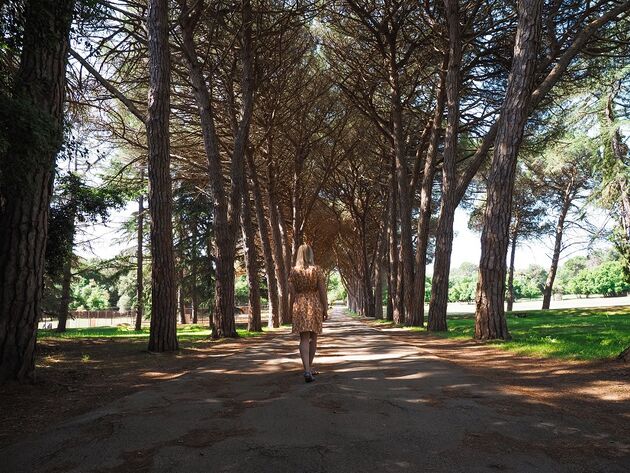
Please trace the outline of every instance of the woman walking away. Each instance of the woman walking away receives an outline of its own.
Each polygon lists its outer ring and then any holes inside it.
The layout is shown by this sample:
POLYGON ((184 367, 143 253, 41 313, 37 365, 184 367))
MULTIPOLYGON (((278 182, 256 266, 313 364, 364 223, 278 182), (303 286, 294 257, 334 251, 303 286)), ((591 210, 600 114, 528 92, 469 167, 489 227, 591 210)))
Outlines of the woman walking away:
POLYGON ((304 377, 306 382, 314 381, 312 366, 317 346, 317 336, 322 333, 323 320, 327 320, 327 299, 325 279, 322 269, 314 264, 314 257, 312 248, 308 244, 303 244, 298 248, 296 264, 289 276, 289 305, 291 310, 293 327, 291 332, 300 334, 300 343, 299 348, 304 370, 304 377))

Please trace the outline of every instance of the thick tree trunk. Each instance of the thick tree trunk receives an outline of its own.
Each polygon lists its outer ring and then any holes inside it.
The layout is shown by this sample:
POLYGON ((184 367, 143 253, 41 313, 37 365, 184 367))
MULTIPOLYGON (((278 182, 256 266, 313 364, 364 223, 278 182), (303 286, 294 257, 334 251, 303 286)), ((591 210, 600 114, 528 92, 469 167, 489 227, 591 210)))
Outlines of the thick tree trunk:
MULTIPOLYGON (((136 257, 137 261, 136 282, 136 296, 137 300, 136 307, 136 311, 135 330, 139 332, 142 328, 142 322, 144 315, 144 291, 143 268, 143 243, 144 221, 144 197, 141 193, 138 198, 137 233, 137 242, 136 257)), ((143 180, 143 172, 141 172, 141 180, 143 180)))
MULTIPOLYGON (((514 295, 514 281, 515 259, 515 255, 517 244, 518 235, 517 231, 513 231, 511 235, 511 249, 509 269, 507 285, 507 311, 510 312, 513 310, 513 306, 515 298, 514 295)), ((515 224, 514 227, 517 228, 519 224, 515 224)))
POLYGON ((265 217, 263 200, 253 155, 247 151, 247 161, 252 184, 252 188, 259 233, 261 241, 265 265, 267 279, 269 307, 268 318, 268 327, 279 327, 279 307, 278 284, 269 234, 269 223, 265 217))
POLYGON ((563 235, 566 217, 570 208, 574 195, 573 182, 567 189, 566 189, 562 208, 561 208, 556 227, 555 232, 554 251, 553 251, 551 264, 545 284, 543 292, 543 300, 542 309, 549 309, 553 291, 553 286, 557 272, 562 246, 563 235))
POLYGON ((414 301, 409 319, 409 325, 422 327, 424 323, 424 303, 426 288, 426 264, 432 206, 432 194, 435 171, 435 161, 437 153, 442 117, 444 109, 446 74, 441 73, 430 138, 423 168, 423 173, 421 186, 420 207, 417 226, 417 241, 414 282, 414 301))
POLYGON ((536 69, 536 58, 538 45, 540 38, 542 0, 521 0, 518 5, 518 21, 512 66, 507 85, 506 95, 499 119, 492 164, 488 179, 487 202, 481 239, 481 253, 476 300, 475 338, 483 340, 492 339, 510 339, 504 309, 506 261, 511 211, 511 205, 517 157, 529 111, 532 87, 536 69))
POLYGON ((244 175, 243 182, 243 207, 241 219, 241 223, 243 236, 246 268, 249 287, 249 308, 248 331, 262 331, 260 293, 260 287, 258 275, 258 267, 257 254, 255 242, 255 230, 253 226, 253 218, 251 210, 251 206, 250 195, 247 180, 244 175))
POLYGON ((149 82, 147 132, 148 152, 149 208, 151 219, 152 289, 152 306, 148 350, 154 352, 174 351, 178 349, 176 326, 177 309, 172 227, 172 193, 170 169, 169 125, 170 105, 170 61, 168 33, 168 0, 149 0, 148 7, 147 21, 149 52, 149 82))
POLYGON ((448 288, 452 248, 454 215, 457 204, 455 195, 457 179, 455 166, 457 155, 459 116, 459 105, 460 73, 462 57, 462 46, 459 16, 458 0, 444 0, 447 16, 449 40, 449 55, 446 79, 447 121, 443 156, 441 205, 436 238, 436 249, 428 325, 427 329, 431 331, 447 331, 446 319, 448 300, 448 288))
POLYGON ((48 227, 48 209, 52 191, 56 156, 63 140, 62 126, 64 94, 66 81, 65 70, 74 0, 31 0, 27 5, 24 14, 25 23, 20 62, 12 97, 2 97, 11 103, 14 110, 9 126, 6 148, 0 157, 0 383, 10 380, 26 381, 34 379, 34 359, 37 325, 40 316, 46 242, 48 227))

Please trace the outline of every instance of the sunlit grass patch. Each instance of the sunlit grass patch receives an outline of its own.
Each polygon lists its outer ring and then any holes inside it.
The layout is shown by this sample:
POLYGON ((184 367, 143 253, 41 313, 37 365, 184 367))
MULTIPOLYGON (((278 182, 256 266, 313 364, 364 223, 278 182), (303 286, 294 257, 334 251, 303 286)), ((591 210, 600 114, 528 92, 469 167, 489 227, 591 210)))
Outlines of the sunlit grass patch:
MULTIPOLYGON (((72 339, 125 338, 141 339, 149 337, 149 328, 144 328, 138 332, 131 327, 122 325, 115 327, 72 328, 60 333, 53 330, 38 330, 38 337, 39 339, 51 338, 72 339)), ((190 325, 180 325, 177 329, 177 335, 180 340, 198 340, 210 338, 211 334, 210 328, 204 325, 190 325)), ((263 328, 263 332, 255 332, 242 328, 237 328, 237 332, 240 337, 246 338, 259 336, 268 331, 266 327, 263 328)))
MULTIPOLYGON (((495 341, 489 342, 499 348, 530 356, 589 360, 611 358, 617 355, 630 344, 630 306, 615 307, 518 311, 507 314, 508 327, 512 337, 511 341, 495 341)), ((471 338, 474 333, 474 315, 469 315, 449 316, 448 322, 449 332, 438 335, 450 338, 471 338)))

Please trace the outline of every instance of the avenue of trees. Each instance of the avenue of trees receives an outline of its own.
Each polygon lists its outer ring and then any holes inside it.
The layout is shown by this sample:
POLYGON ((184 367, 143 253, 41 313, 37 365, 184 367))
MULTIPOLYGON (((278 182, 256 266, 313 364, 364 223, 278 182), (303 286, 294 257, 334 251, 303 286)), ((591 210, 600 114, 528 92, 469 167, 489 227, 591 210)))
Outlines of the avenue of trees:
MULTIPOLYGON (((610 237, 616 248, 614 263, 628 274, 630 255, 630 208, 627 140, 630 0, 445 0, 420 2, 408 0, 336 0, 328 2, 257 0, 224 1, 180 0, 6 0, 0 2, 0 381, 33 378, 37 323, 45 305, 62 318, 72 303, 72 279, 97 280, 72 253, 78 223, 102 220, 126 202, 135 201, 137 210, 126 231, 137 240, 137 251, 99 269, 111 286, 137 310, 137 323, 150 316, 149 351, 177 350, 177 321, 183 304, 210 309, 213 337, 236 337, 235 308, 236 298, 248 296, 250 331, 289 322, 287 277, 300 243, 311 242, 319 265, 338 274, 351 308, 362 314, 440 332, 447 329, 446 307, 459 274, 450 275, 455 210, 461 205, 474 209, 470 225, 480 231, 481 261, 468 274, 467 298, 476 302, 476 339, 510 338, 504 307, 524 289, 514 269, 514 253, 521 242, 550 234, 554 240, 553 258, 540 290, 547 308, 556 284, 567 285, 559 265, 572 225, 597 233, 585 215, 587 206, 601 207, 616 225, 610 237), (61 172, 68 162, 90 160, 67 150, 76 135, 85 149, 100 148, 110 154, 98 183, 87 184, 79 172, 61 172), (261 300, 269 302, 268 320, 262 321, 261 300), (235 281, 245 276, 249 291, 241 292, 235 281), (426 269, 430 262, 434 268, 428 287, 426 269)), ((587 264, 575 274, 591 274, 587 264)))

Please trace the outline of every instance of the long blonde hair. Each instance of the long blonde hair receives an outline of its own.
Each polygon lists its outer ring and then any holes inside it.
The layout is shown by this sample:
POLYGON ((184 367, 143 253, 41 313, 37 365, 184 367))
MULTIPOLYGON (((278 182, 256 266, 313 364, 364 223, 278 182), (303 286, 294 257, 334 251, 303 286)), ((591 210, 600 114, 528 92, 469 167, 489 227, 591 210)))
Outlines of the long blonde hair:
POLYGON ((297 253, 295 266, 296 268, 305 269, 311 266, 314 266, 314 254, 312 248, 307 244, 302 244, 298 249, 297 253))

